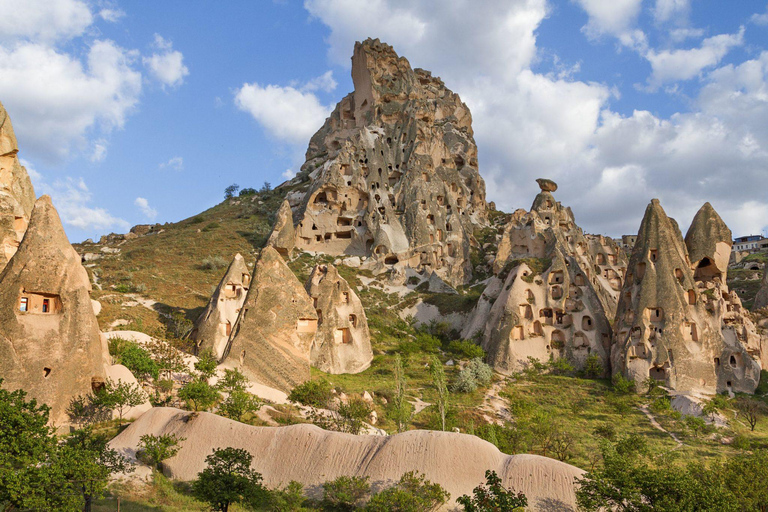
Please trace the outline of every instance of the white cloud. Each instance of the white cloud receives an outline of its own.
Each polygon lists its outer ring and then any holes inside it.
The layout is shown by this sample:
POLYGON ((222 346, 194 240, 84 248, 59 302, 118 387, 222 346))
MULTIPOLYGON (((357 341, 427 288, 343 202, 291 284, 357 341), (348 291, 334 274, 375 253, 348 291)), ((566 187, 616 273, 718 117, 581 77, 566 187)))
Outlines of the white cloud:
POLYGON ((80 0, 25 0, 20 2, 16 0, 0 0, 0 41, 23 39, 29 41, 52 43, 56 41, 69 39, 80 35, 93 23, 93 16, 87 3, 80 0))
POLYGON ((756 13, 751 16, 750 21, 758 25, 768 25, 768 12, 763 12, 765 13, 756 13))
POLYGON ((588 23, 581 30, 591 39, 597 39, 604 35, 611 35, 617 37, 625 46, 636 46, 645 44, 645 35, 633 28, 641 9, 642 0, 575 0, 587 13, 589 17, 588 23))
POLYGON ((275 85, 269 85, 263 86, 257 83, 245 84, 235 92, 235 104, 241 110, 248 113, 258 122, 274 137, 286 143, 297 145, 305 145, 309 139, 322 125, 326 118, 332 112, 332 107, 322 105, 320 101, 310 89, 306 91, 290 86, 283 87, 275 85))
POLYGON ((180 171, 184 169, 183 157, 179 156, 175 156, 177 157, 173 157, 166 162, 160 164, 159 167, 161 169, 168 168, 176 171, 180 171))
POLYGON ((114 23, 118 21, 126 15, 126 13, 120 9, 114 8, 103 8, 98 13, 101 18, 106 21, 114 23))
POLYGON ((286 169, 282 174, 281 176, 287 180, 291 180, 295 177, 297 173, 291 169, 286 169))
POLYGON ((158 211, 150 206, 147 199, 141 197, 137 197, 134 202, 134 203, 145 217, 149 220, 153 220, 157 217, 158 211))
POLYGON ((744 29, 742 26, 737 34, 722 34, 705 39, 699 48, 657 51, 649 50, 646 56, 652 67, 652 74, 648 80, 650 88, 654 89, 665 83, 683 80, 688 80, 697 76, 705 69, 716 66, 731 49, 743 44, 744 29))
POLYGON ((89 158, 93 162, 102 162, 106 158, 107 152, 107 142, 105 138, 100 138, 94 141, 93 141, 91 154, 89 158))
POLYGON ((149 57, 144 57, 142 60, 143 64, 147 67, 151 75, 165 87, 167 86, 173 88, 180 86, 183 82, 185 76, 189 75, 189 70, 183 63, 183 55, 181 52, 172 50, 172 43, 155 33, 153 46, 159 51, 154 53, 149 57))
POLYGON ((656 0, 656 4, 653 10, 654 18, 658 24, 670 21, 677 18, 678 22, 686 21, 690 10, 690 0, 656 0))
POLYGON ((337 85, 338 85, 336 81, 333 77, 333 72, 330 70, 322 75, 311 80, 301 87, 301 90, 306 91, 311 91, 322 90, 326 92, 331 92, 336 89, 337 85))

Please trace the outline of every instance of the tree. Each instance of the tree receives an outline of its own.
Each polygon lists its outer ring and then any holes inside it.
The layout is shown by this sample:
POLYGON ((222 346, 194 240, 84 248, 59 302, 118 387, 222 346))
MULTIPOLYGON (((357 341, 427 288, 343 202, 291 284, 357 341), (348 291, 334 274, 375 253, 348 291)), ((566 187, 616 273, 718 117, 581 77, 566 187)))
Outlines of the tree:
POLYGON ((291 481, 286 487, 280 487, 270 490, 268 499, 267 508, 270 512, 299 512, 304 510, 303 505, 307 499, 304 496, 302 483, 291 481))
POLYGON ((330 383, 323 379, 319 379, 305 382, 293 388, 288 397, 290 401, 311 407, 320 408, 328 408, 330 403, 333 398, 333 389, 330 383))
POLYGON ((155 362, 161 375, 165 376, 166 379, 172 379, 172 373, 181 371, 186 369, 186 367, 182 353, 169 342, 160 340, 153 340, 147 347, 151 354, 152 358, 155 362))
POLYGON ((264 403, 261 399, 254 395, 245 391, 239 390, 234 390, 228 394, 226 398, 219 404, 218 411, 220 414, 233 420, 242 422, 245 416, 250 413, 255 413, 262 407, 264 403))
POLYGON ((394 395, 388 412, 391 419, 396 423, 398 433, 407 430, 411 418, 411 407, 406 398, 406 379, 402 361, 400 354, 396 354, 394 367, 395 385, 394 395))
POLYGON ((359 396, 351 397, 347 402, 340 402, 337 407, 334 415, 336 424, 333 430, 358 435, 362 430, 366 420, 368 419, 371 413, 371 408, 369 404, 359 396))
POLYGON ((736 409, 742 413, 749 424, 752 432, 754 431, 757 423, 762 416, 768 412, 768 409, 762 401, 745 396, 741 396, 736 399, 736 409))
POLYGON ((214 511, 227 512, 232 503, 243 503, 249 506, 259 506, 267 501, 267 493, 261 482, 263 477, 251 468, 253 456, 245 450, 229 447, 222 449, 214 449, 213 453, 206 457, 207 467, 199 473, 192 486, 193 494, 200 500, 208 503, 214 511))
POLYGON ((267 194, 272 190, 272 186, 269 182, 265 181, 262 186, 259 190, 259 193, 263 194, 267 194))
POLYGON ((94 403, 101 405, 104 409, 117 412, 119 417, 119 426, 122 426, 122 422, 124 413, 131 408, 143 404, 147 399, 145 394, 141 388, 136 384, 130 383, 126 383, 119 379, 117 383, 108 378, 105 386, 95 393, 94 403))
POLYGON ((334 480, 323 484, 323 497, 321 503, 322 509, 331 512, 339 512, 354 511, 361 505, 370 491, 370 485, 368 481, 368 477, 354 477, 342 476, 334 480))
POLYGON ((188 407, 195 411, 206 411, 212 407, 221 397, 217 390, 212 386, 206 382, 200 381, 193 381, 188 383, 180 389, 178 394, 179 398, 186 401, 188 407))
POLYGON ((225 199, 231 199, 237 192, 240 188, 238 184, 233 184, 225 188, 225 199))
POLYGON ((187 438, 175 436, 177 434, 165 434, 158 436, 148 434, 140 437, 137 453, 137 457, 144 463, 158 470, 161 462, 174 456, 180 450, 179 444, 187 438))
POLYGON ((198 361, 194 363, 194 367, 198 374, 198 378, 203 381, 208 382, 216 373, 218 362, 210 350, 206 350, 199 355, 198 361))
POLYGON ((714 421, 717 414, 720 410, 724 409, 727 405, 728 401, 726 397, 722 395, 716 395, 708 401, 706 401, 702 408, 703 414, 709 416, 711 421, 714 421))
POLYGON ((134 342, 128 341, 121 344, 120 349, 115 359, 115 363, 125 365, 138 380, 148 380, 150 377, 157 380, 159 373, 159 369, 157 364, 153 359, 149 352, 134 342))
POLYGON ((473 496, 463 495, 457 499, 457 503, 463 506, 465 512, 483 512, 510 511, 521 510, 528 505, 526 496, 521 492, 515 493, 514 490, 505 488, 495 471, 487 470, 485 474, 486 480, 486 485, 480 485, 473 490, 473 496))
POLYGON ((428 512, 433 511, 444 505, 451 495, 439 484, 428 481, 423 474, 419 474, 415 472, 406 472, 396 484, 374 495, 365 508, 365 512, 428 512))
POLYGON ((191 332, 194 327, 194 323, 189 319, 180 311, 174 311, 167 320, 166 325, 166 331, 170 338, 177 339, 177 340, 184 339, 191 332))
POLYGON ((446 377, 442 365, 437 357, 433 355, 431 365, 431 370, 433 382, 437 393, 437 405, 441 420, 442 430, 446 431, 446 418, 448 394, 447 383, 446 377))

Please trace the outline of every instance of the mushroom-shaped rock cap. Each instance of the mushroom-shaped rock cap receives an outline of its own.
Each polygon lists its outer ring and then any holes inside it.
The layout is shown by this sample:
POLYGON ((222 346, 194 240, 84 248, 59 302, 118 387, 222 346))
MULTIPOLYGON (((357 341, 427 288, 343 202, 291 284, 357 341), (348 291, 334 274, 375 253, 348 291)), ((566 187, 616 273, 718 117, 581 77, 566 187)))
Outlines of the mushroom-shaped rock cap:
POLYGON ((732 234, 730 230, 708 201, 698 210, 686 235, 685 240, 691 262, 696 262, 706 257, 712 258, 716 249, 716 245, 721 242, 732 245, 732 234))
POLYGON ((536 180, 536 181, 542 191, 548 192, 552 192, 556 191, 558 187, 556 183, 549 179, 544 178, 540 178, 536 180))

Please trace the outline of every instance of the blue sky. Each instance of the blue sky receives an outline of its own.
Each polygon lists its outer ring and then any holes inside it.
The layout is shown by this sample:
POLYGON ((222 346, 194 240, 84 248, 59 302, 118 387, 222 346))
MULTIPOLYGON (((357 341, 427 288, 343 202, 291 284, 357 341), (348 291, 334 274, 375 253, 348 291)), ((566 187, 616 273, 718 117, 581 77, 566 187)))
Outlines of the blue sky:
POLYGON ((214 1, 0 0, 0 98, 12 117, 20 147, 20 155, 30 171, 38 194, 51 193, 72 241, 126 230, 135 223, 178 221, 218 203, 229 183, 257 187, 266 181, 276 186, 300 167, 309 138, 340 98, 352 90, 348 67, 354 41, 371 35, 391 44, 415 66, 429 69, 462 97, 472 110, 481 173, 487 182, 488 198, 507 211, 529 207, 536 190, 535 177, 549 177, 561 184, 556 197, 574 210, 577 222, 589 232, 617 235, 636 232, 645 206, 655 196, 685 230, 700 204, 709 200, 737 235, 765 231, 768 225, 768 15, 766 1, 646 0, 398 0, 214 1))

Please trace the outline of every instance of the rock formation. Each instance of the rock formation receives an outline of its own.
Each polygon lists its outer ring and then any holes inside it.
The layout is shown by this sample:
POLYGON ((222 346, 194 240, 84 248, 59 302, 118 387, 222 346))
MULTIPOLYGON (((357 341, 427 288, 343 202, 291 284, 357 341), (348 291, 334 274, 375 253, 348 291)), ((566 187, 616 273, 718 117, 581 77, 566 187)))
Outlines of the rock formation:
POLYGON ((318 329, 312 344, 310 359, 312 365, 322 371, 334 374, 347 373, 358 373, 368 368, 373 357, 367 320, 361 301, 345 279, 340 276, 335 266, 329 264, 316 266, 305 286, 317 313, 318 329))
POLYGON ((485 481, 485 471, 490 469, 497 473, 505 487, 510 487, 525 494, 529 504, 526 510, 572 512, 576 510, 574 480, 583 475, 583 471, 566 463, 535 455, 506 455, 490 443, 475 436, 450 432, 415 430, 389 436, 359 436, 323 430, 316 426, 305 424, 280 427, 254 427, 205 412, 195 413, 169 408, 154 408, 133 423, 110 442, 110 446, 129 458, 134 458, 141 436, 175 434, 182 439, 178 454, 163 462, 164 471, 169 477, 184 481, 192 480, 205 466, 205 458, 216 448, 227 446, 244 449, 255 455, 252 464, 253 469, 263 475, 265 485, 272 488, 293 480, 303 484, 310 497, 317 498, 322 484, 342 476, 368 477, 375 488, 392 485, 408 470, 423 473, 428 480, 438 483, 450 494, 451 500, 443 510, 456 510, 455 499, 464 494, 471 495, 474 488, 485 481))
POLYGON ((15 253, 25 233, 35 201, 35 193, 26 170, 19 162, 17 155, 18 147, 10 119, 2 104, 0 104, 0 270, 2 270, 10 259, 15 253))
POLYGON ((252 281, 232 332, 223 358, 239 366, 245 375, 255 382, 288 392, 296 385, 309 379, 310 350, 317 327, 317 314, 303 286, 288 267, 278 252, 273 247, 264 247, 254 269, 252 281))
POLYGON ((763 278, 759 289, 756 295, 753 306, 753 310, 756 311, 763 308, 768 307, 768 268, 763 269, 763 278))
POLYGON ((295 232, 293 223, 292 212, 289 202, 284 200, 277 214, 275 225, 271 234, 266 244, 275 248, 279 253, 285 257, 289 256, 295 245, 295 232))
POLYGON ((504 231, 493 266, 496 274, 490 281, 463 333, 463 337, 471 337, 479 330, 482 334, 482 344, 488 354, 488 362, 503 373, 518 371, 530 356, 543 361, 564 357, 580 369, 590 354, 598 355, 608 370, 611 330, 608 317, 614 310, 626 265, 622 253, 611 239, 598 236, 584 235, 575 223, 571 210, 556 202, 551 192, 558 188, 552 180, 539 179, 541 191, 536 197, 530 211, 519 210, 513 214, 504 231))
POLYGON ((731 233, 709 204, 705 204, 697 214, 684 241, 677 223, 666 215, 658 200, 654 199, 647 207, 631 257, 614 324, 614 345, 612 349, 613 373, 621 373, 633 380, 642 388, 642 382, 650 377, 681 393, 709 393, 726 390, 753 392, 759 380, 759 365, 752 358, 744 345, 743 330, 736 329, 736 324, 743 321, 740 304, 734 294, 728 292, 725 280, 731 240, 731 233))
POLYGON ((297 207, 296 248, 335 255, 344 254, 371 257, 374 270, 386 270, 392 267, 435 270, 445 280, 454 284, 465 282, 471 277, 470 250, 475 226, 484 224, 486 215, 485 185, 478 172, 477 149, 474 141, 469 110, 456 94, 447 89, 440 79, 421 69, 412 69, 406 59, 398 56, 390 45, 369 39, 356 44, 352 61, 352 74, 355 90, 341 101, 323 126, 312 138, 299 176, 291 181, 292 185, 308 182, 301 202, 297 207))
POLYGON ((196 343, 196 352, 199 354, 209 349, 219 361, 223 358, 231 332, 246 297, 251 281, 251 275, 243 258, 240 254, 236 254, 234 258, 211 298, 207 306, 198 318, 195 326, 190 336, 196 343))
POLYGON ((59 425, 67 421, 66 410, 72 396, 88 393, 105 382, 104 347, 90 298, 91 283, 78 255, 69 243, 58 215, 48 196, 43 196, 36 201, 27 231, 17 251, 0 275, 0 376, 5 379, 4 386, 11 389, 23 388, 34 398, 51 406, 51 421, 59 425))

